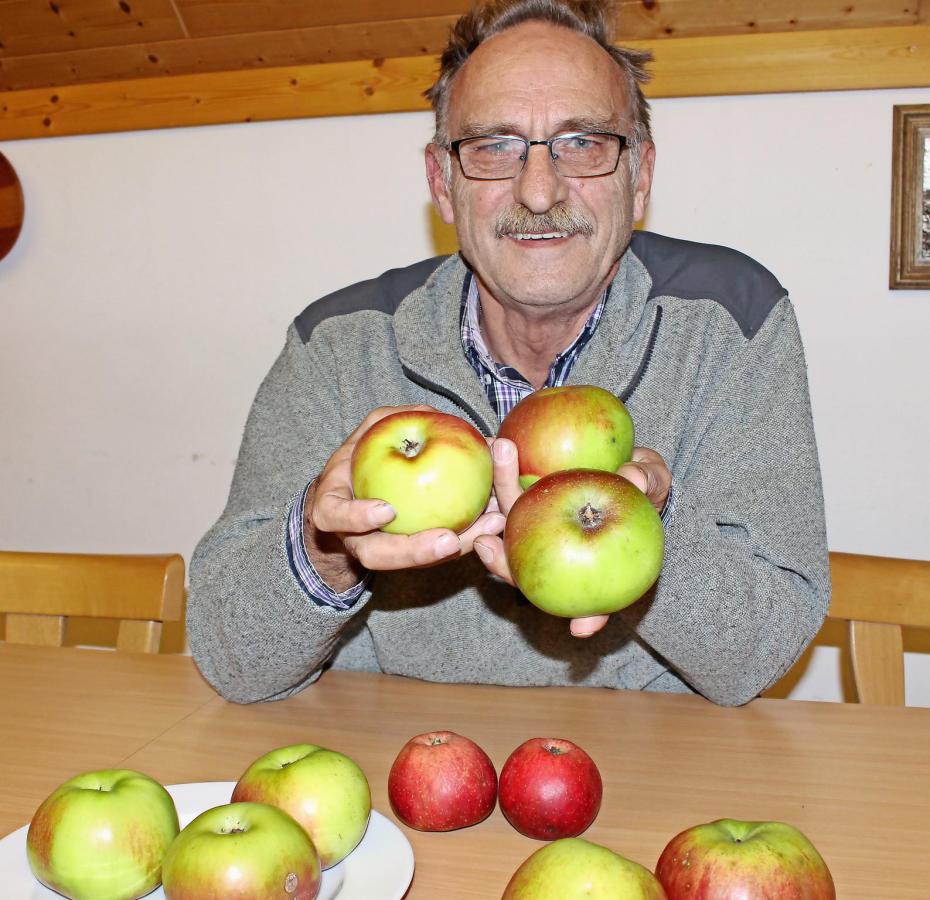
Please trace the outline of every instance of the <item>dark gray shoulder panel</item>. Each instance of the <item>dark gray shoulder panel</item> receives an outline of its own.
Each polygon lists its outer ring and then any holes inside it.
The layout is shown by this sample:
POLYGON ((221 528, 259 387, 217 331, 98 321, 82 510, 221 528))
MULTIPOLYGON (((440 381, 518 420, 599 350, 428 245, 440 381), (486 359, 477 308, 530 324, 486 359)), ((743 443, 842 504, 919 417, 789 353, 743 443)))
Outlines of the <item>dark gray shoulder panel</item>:
POLYGON ((329 318, 366 310, 380 311, 392 316, 401 301, 411 292, 424 284, 443 261, 449 257, 438 256, 415 263, 407 267, 389 270, 376 278, 360 282, 334 292, 310 304, 294 321, 298 333, 304 343, 308 342, 315 327, 321 322, 329 318))
POLYGON ((653 281, 650 297, 667 296, 689 299, 711 299, 721 304, 732 316, 747 339, 751 339, 759 329, 772 309, 787 292, 771 272, 751 258, 730 248, 675 239, 644 231, 633 233, 631 248, 647 269, 653 281))

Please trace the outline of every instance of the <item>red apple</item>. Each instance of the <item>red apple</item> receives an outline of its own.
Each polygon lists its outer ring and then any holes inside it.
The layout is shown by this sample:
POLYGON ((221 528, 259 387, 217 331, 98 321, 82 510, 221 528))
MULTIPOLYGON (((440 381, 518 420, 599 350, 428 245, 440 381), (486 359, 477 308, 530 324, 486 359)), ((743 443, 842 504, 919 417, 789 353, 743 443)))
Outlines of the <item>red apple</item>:
POLYGON ((666 895, 661 885, 648 869, 604 847, 579 838, 567 838, 554 841, 535 851, 516 871, 505 889, 502 900, 666 900, 666 895))
POLYGON ((398 818, 409 826, 422 831, 448 831, 473 825, 485 819, 494 810, 497 794, 497 776, 491 760, 479 746, 469 739, 449 731, 436 731, 412 737, 400 751, 391 768, 388 781, 388 794, 391 805, 398 818))
POLYGON ((504 546, 511 573, 521 592, 537 607, 555 616, 576 617, 613 613, 635 602, 655 583, 661 569, 664 551, 664 536, 662 522, 648 498, 628 480, 614 473, 579 469, 548 474, 521 495, 512 506, 505 525, 504 546))
POLYGON ((573 837, 582 833, 592 824, 599 810, 602 796, 602 781, 595 763, 583 749, 567 739, 535 738, 523 743, 510 754, 501 771, 499 793, 501 810, 514 828, 526 836, 541 840, 573 837))
POLYGON ((395 509, 396 517, 381 529, 389 533, 410 534, 431 528, 448 528, 457 532, 465 531, 485 509, 491 493, 493 463, 487 442, 474 426, 458 417, 433 410, 414 410, 393 413, 378 421, 361 436, 354 449, 351 461, 351 475, 355 498, 385 500, 395 509))
POLYGON ((318 895, 322 881, 320 862, 311 838, 292 817, 277 807, 259 803, 232 803, 209 809, 198 816, 185 827, 170 846, 163 863, 163 884, 166 900, 204 900, 216 898, 255 900, 277 897, 293 900, 314 900, 318 895))
POLYGON ((498 436, 514 441, 517 446, 521 487, 525 489, 546 474, 567 469, 586 468, 615 472, 624 464, 630 461, 634 440, 634 424, 625 406, 613 393, 599 387, 585 385, 542 388, 527 396, 514 407, 502 422, 498 436))
POLYGON ((686 829, 672 839, 663 851, 657 863, 656 874, 670 900, 824 900, 835 900, 836 894, 832 877, 823 859, 808 839, 793 826, 778 822, 752 822, 723 819, 686 829))

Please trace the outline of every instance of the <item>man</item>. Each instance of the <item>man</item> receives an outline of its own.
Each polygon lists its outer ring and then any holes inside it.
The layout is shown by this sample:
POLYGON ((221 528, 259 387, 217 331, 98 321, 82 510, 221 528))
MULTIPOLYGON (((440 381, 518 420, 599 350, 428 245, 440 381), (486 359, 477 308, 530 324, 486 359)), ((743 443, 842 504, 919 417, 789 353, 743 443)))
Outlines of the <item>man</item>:
POLYGON ((648 204, 654 161, 647 106, 641 94, 645 56, 610 47, 604 3, 545 0, 498 0, 464 16, 454 31, 431 96, 437 116, 437 136, 426 152, 428 181, 439 214, 457 229, 462 254, 394 271, 316 302, 297 318, 250 414, 227 508, 192 559, 188 633, 195 658, 208 680, 225 696, 239 702, 281 698, 304 688, 328 665, 390 672, 438 681, 592 685, 667 691, 698 691, 717 703, 744 704, 790 667, 821 624, 830 599, 821 492, 801 345, 789 299, 772 274, 739 253, 631 231, 648 204), (400 405, 425 404, 469 419, 490 438, 516 399, 546 384, 599 384, 625 400, 643 445, 620 471, 641 487, 662 515, 666 531, 666 562, 655 590, 621 614, 564 622, 529 606, 512 587, 499 535, 518 490, 515 446, 494 440, 494 496, 486 512, 461 536, 440 528, 407 537, 378 531, 395 514, 384 502, 353 499, 348 471, 352 448, 370 424, 400 405))

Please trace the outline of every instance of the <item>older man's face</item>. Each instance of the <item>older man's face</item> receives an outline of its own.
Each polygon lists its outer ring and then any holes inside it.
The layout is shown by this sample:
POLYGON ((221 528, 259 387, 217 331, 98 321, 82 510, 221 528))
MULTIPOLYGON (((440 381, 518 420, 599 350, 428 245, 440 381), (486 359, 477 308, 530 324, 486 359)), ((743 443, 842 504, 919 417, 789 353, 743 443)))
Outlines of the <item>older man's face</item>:
MULTIPOLYGON (((509 306, 572 310, 594 300, 616 270, 616 264, 628 244, 634 221, 643 215, 648 198, 652 172, 652 147, 645 147, 638 184, 632 186, 626 149, 614 174, 591 178, 565 178, 556 172, 546 146, 533 146, 521 175, 509 181, 475 181, 464 178, 457 161, 453 160, 451 184, 445 185, 440 168, 441 151, 431 148, 427 158, 432 193, 444 220, 455 224, 462 252, 477 273, 484 293, 509 306), (544 216, 556 207, 566 208, 587 225, 565 237, 528 240, 527 232, 552 232, 544 216), (514 223, 520 221, 522 233, 514 233, 514 223), (509 222, 502 233, 498 223, 509 222)), ((471 56, 453 83, 448 120, 449 139, 483 133, 511 134, 529 139, 547 139, 568 131, 610 131, 630 136, 632 123, 626 89, 617 66, 595 42, 575 32, 546 23, 528 22, 507 30, 487 41, 471 56)))

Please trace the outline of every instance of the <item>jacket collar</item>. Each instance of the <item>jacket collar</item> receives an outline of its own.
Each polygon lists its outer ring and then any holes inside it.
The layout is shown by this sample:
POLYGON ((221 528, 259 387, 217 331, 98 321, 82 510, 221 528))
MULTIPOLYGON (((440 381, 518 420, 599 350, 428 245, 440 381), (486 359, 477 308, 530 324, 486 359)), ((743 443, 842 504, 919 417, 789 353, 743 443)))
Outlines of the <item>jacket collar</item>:
MULTIPOLYGON (((401 301, 394 315, 394 332, 399 355, 403 366, 420 380, 441 387, 460 399, 479 415, 494 434, 498 423, 479 379, 465 356, 461 341, 460 316, 463 286, 468 271, 460 255, 456 253, 440 265, 423 286, 415 290, 401 301)), ((632 375, 631 355, 639 346, 638 333, 645 311, 651 280, 644 266, 629 247, 621 259, 602 318, 589 343, 574 366, 568 384, 597 384, 619 395, 632 375)))

